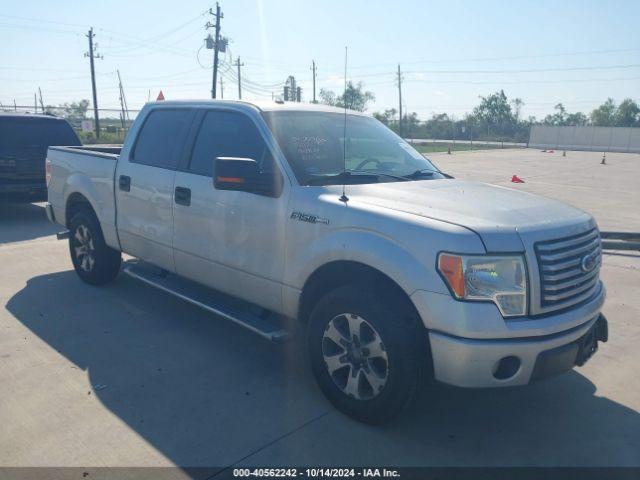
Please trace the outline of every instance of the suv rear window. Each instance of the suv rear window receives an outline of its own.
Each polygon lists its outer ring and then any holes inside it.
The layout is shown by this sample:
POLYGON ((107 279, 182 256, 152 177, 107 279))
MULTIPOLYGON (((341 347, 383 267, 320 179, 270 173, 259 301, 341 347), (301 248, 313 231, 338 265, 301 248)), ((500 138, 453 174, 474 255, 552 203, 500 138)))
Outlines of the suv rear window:
POLYGON ((0 149, 3 151, 17 151, 25 149, 45 149, 50 146, 79 146, 81 144, 76 134, 70 125, 66 121, 42 118, 27 117, 23 118, 13 117, 8 117, 4 118, 0 117, 0 149))
POLYGON ((146 119, 138 136, 132 157, 132 162, 173 170, 177 168, 192 118, 192 109, 159 109, 150 113, 146 119))

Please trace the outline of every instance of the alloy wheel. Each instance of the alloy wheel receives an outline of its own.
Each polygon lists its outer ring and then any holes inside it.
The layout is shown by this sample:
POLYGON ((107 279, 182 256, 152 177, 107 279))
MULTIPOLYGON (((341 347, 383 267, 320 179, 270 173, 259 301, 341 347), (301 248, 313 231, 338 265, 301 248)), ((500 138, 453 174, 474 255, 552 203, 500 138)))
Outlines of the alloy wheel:
POLYGON ((358 400, 368 400, 378 396, 387 383, 389 372, 387 351, 379 334, 372 325, 360 316, 350 313, 343 313, 332 318, 325 327, 322 342, 322 352, 325 365, 330 376, 337 387, 344 393, 358 400))

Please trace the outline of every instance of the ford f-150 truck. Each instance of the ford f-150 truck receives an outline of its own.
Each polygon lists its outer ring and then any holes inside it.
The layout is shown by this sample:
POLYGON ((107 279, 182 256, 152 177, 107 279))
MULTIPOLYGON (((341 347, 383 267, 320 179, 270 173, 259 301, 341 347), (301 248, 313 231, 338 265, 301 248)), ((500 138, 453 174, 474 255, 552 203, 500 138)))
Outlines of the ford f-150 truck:
POLYGON ((497 387, 523 385, 583 364, 607 338, 607 321, 601 313, 606 291, 598 276, 602 257, 600 235, 593 216, 560 202, 513 189, 451 178, 377 120, 361 113, 314 105, 275 102, 267 104, 216 100, 149 103, 142 109, 119 152, 60 147, 49 148, 48 217, 67 228, 72 263, 81 279, 96 286, 113 280, 120 271, 215 313, 269 339, 299 341, 303 334, 290 335, 292 319, 306 324, 304 338, 315 377, 326 396, 340 410, 364 422, 381 423, 400 411, 430 379, 461 387, 497 387), (121 252, 135 257, 121 266, 121 252))

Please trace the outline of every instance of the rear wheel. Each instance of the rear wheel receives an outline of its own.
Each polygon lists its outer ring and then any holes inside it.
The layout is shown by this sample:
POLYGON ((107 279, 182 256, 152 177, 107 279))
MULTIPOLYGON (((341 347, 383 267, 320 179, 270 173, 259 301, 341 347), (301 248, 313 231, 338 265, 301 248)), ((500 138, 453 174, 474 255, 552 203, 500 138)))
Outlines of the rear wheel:
POLYGON ((83 208, 74 214, 69 224, 70 235, 69 240, 70 255, 76 272, 81 279, 87 283, 94 285, 103 285, 113 280, 118 274, 121 263, 121 256, 120 252, 109 247, 105 243, 103 234, 95 214, 89 208, 83 208))
POLYGON ((309 348, 314 374, 322 391, 338 409, 360 421, 368 423, 383 423, 402 411, 412 400, 423 378, 425 360, 424 356, 428 349, 421 341, 426 340, 423 331, 411 317, 403 302, 373 288, 362 285, 349 285, 340 287, 324 296, 318 303, 311 315, 309 329, 309 348))

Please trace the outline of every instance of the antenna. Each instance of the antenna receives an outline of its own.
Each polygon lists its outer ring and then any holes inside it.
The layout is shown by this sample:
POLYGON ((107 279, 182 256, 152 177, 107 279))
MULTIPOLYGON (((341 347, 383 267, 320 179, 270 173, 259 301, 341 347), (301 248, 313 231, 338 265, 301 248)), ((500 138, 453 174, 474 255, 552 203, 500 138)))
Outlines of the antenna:
MULTIPOLYGON (((344 91, 343 95, 344 113, 343 141, 343 178, 346 174, 347 169, 346 166, 346 158, 347 138, 346 134, 347 128, 347 59, 348 49, 345 45, 345 55, 344 78, 344 91)), ((344 178, 343 183, 342 195, 339 200, 345 203, 350 199, 346 196, 344 178)))

